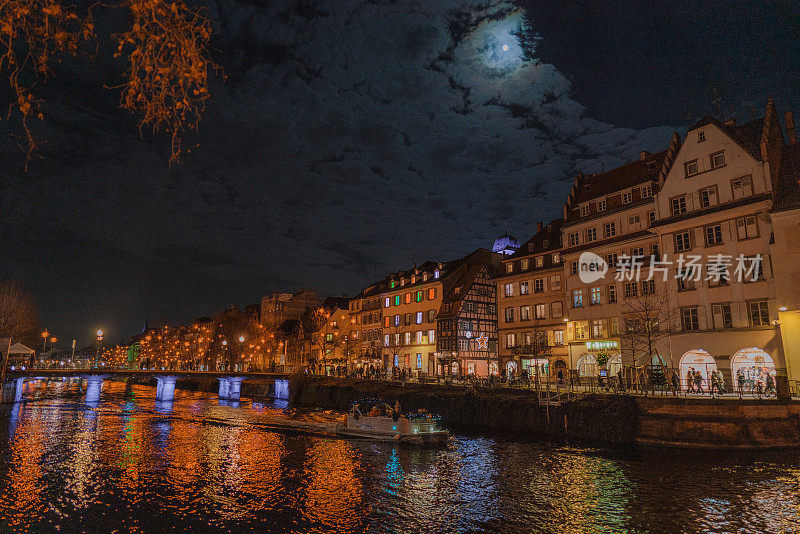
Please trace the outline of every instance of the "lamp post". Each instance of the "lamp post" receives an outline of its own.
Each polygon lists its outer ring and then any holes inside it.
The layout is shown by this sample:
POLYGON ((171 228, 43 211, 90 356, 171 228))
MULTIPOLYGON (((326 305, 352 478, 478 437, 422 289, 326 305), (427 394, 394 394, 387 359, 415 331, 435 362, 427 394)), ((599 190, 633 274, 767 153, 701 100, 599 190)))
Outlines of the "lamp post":
POLYGON ((239 343, 240 343, 237 360, 237 364, 238 368, 237 370, 243 370, 242 367, 242 363, 243 345, 245 341, 245 337, 244 335, 240 335, 238 339, 239 343))
POLYGON ((99 361, 100 357, 100 348, 101 342, 103 338, 103 332, 100 328, 96 332, 97 344, 96 351, 95 366, 94 365, 95 369, 99 361))
POLYGON ((224 355, 223 353, 222 364, 223 370, 226 370, 227 364, 227 340, 223 339, 221 343, 223 347, 224 355))

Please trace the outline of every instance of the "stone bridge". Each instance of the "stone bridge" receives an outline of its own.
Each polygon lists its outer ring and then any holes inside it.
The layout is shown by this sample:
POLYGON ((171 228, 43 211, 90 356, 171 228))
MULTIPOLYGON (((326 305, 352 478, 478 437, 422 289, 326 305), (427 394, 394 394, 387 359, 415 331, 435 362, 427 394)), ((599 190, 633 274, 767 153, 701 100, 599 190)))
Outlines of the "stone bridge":
MULTIPOLYGON (((249 379, 275 379, 275 394, 277 398, 288 399, 288 373, 244 372, 183 371, 169 370, 127 370, 102 368, 104 369, 43 369, 9 370, 5 379, 13 389, 13 402, 20 402, 24 400, 23 393, 26 380, 38 380, 79 377, 87 380, 86 399, 87 404, 99 402, 103 381, 108 378, 142 377, 155 379, 157 388, 156 393, 156 401, 173 401, 176 382, 181 379, 192 378, 210 378, 219 380, 219 398, 223 400, 239 400, 241 391, 241 381, 249 379)), ((4 384, 2 390, 3 394, 8 387, 4 384)))

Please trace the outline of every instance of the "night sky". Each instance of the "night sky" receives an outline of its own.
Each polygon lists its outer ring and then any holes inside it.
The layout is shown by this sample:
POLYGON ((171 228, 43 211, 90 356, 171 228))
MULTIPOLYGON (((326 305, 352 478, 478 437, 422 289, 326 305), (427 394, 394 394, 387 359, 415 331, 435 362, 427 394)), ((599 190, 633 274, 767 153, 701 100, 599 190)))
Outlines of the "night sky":
POLYGON ((694 4, 640 2, 554 2, 333 0, 269 2, 218 0, 206 2, 215 27, 214 58, 225 70, 227 81, 216 81, 191 153, 170 170, 165 139, 139 133, 135 119, 118 108, 118 95, 102 85, 114 85, 119 70, 108 57, 65 61, 43 90, 45 121, 36 128, 42 144, 28 173, 20 171, 23 155, 7 121, 0 122, 0 156, 4 175, 0 187, 0 277, 21 280, 39 302, 43 325, 63 340, 89 341, 99 325, 114 343, 138 332, 144 324, 181 323, 230 305, 255 303, 267 292, 313 287, 328 295, 354 294, 366 284, 417 261, 457 258, 480 246, 489 247, 505 226, 522 241, 529 237, 538 221, 558 217, 575 173, 599 171, 638 157, 639 150, 663 150, 671 135, 708 113, 744 121, 760 115, 770 94, 780 109, 800 109, 800 10, 794 2, 713 2, 694 4))

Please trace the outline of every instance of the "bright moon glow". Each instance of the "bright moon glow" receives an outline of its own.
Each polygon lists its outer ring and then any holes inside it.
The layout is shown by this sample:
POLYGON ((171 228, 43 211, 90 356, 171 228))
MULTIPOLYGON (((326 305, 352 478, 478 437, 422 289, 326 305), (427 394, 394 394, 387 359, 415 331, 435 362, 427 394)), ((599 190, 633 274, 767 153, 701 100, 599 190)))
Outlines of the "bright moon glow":
POLYGON ((509 46, 506 44, 504 44, 502 48, 504 52, 509 50, 509 46))

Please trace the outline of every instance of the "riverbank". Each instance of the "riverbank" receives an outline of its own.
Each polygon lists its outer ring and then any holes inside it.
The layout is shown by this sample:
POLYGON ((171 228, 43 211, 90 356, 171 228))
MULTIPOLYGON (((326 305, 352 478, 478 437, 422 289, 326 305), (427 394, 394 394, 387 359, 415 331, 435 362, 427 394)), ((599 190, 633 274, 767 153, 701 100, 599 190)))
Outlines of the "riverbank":
POLYGON ((779 404, 776 400, 690 399, 666 397, 642 397, 630 395, 585 395, 575 400, 555 406, 540 406, 535 391, 504 388, 468 388, 457 386, 428 385, 299 376, 290 381, 291 402, 303 406, 346 411, 353 399, 372 397, 391 403, 398 399, 405 411, 424 409, 441 415, 443 424, 482 431, 510 432, 536 439, 588 442, 614 447, 648 447, 711 450, 750 450, 800 447, 800 403, 779 404))

